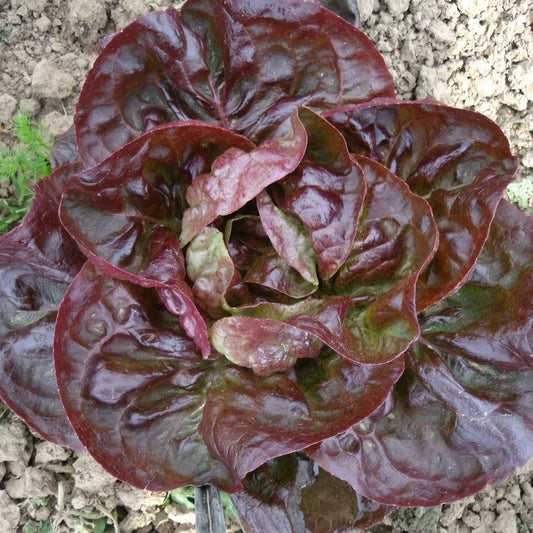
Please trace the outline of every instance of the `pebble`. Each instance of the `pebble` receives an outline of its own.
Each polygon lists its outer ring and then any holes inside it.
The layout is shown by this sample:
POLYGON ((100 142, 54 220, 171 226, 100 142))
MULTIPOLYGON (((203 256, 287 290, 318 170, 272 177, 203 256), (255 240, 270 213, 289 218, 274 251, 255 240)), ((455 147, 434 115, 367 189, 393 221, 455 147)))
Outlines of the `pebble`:
POLYGON ((31 78, 31 83, 34 94, 38 97, 61 99, 68 97, 72 92, 76 85, 76 81, 72 75, 59 69, 51 60, 44 58, 37 63, 31 78))

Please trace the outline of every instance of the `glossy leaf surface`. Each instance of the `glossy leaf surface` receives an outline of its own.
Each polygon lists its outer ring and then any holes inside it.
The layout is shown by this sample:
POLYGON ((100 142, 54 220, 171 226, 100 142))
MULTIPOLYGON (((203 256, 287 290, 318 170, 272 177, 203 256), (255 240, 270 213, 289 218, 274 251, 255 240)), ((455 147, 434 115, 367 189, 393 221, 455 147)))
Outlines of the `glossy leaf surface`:
POLYGON ((308 451, 311 457, 333 474, 347 481, 359 492, 376 501, 396 505, 435 505, 456 500, 503 479, 517 466, 525 463, 533 452, 533 363, 531 355, 533 320, 529 287, 533 273, 532 220, 504 201, 498 209, 487 244, 470 281, 440 306, 426 312, 422 321, 422 339, 406 354, 406 370, 388 401, 372 416, 339 435, 325 441, 308 451), (509 243, 514 243, 513 252, 505 252, 509 243), (512 306, 516 320, 508 321, 512 306))
POLYGON ((228 491, 238 491, 242 477, 268 459, 300 449, 325 435, 332 435, 373 411, 390 390, 402 371, 402 361, 374 367, 354 365, 334 354, 324 354, 310 366, 303 364, 293 373, 261 378, 250 371, 227 363, 222 359, 214 363, 204 361, 199 351, 176 322, 176 318, 158 305, 154 291, 106 276, 88 262, 71 285, 61 307, 57 323, 55 351, 56 371, 63 401, 73 425, 85 446, 114 475, 136 486, 164 490, 171 486, 212 483, 228 491), (372 389, 372 396, 362 399, 361 392, 372 389))
POLYGON ((57 213, 61 190, 67 178, 81 168, 78 163, 60 167, 51 175, 41 180, 36 186, 36 197, 22 224, 10 233, 0 238, 0 361, 0 395, 3 401, 41 435, 58 444, 78 449, 83 448, 70 426, 59 398, 53 364, 53 346, 55 321, 58 308, 70 282, 85 260, 74 242, 60 225, 57 213))
POLYGON ((516 159, 510 154, 508 141, 495 123, 477 113, 448 107, 434 102, 402 102, 387 99, 371 104, 349 106, 343 110, 328 114, 329 120, 341 130, 352 152, 366 156, 386 166, 407 183, 413 192, 427 199, 431 206, 437 223, 440 239, 437 254, 418 284, 417 308, 422 310, 446 297, 463 284, 472 272, 474 263, 484 245, 498 203, 516 168, 516 159))
POLYGON ((99 162, 143 132, 157 125, 178 120, 198 119, 214 123, 244 134, 255 141, 274 129, 302 105, 321 111, 350 102, 360 102, 379 96, 394 96, 392 79, 381 56, 367 37, 355 28, 319 6, 294 0, 272 1, 256 5, 242 0, 221 1, 189 0, 179 12, 172 8, 143 16, 115 36, 101 52, 83 88, 75 119, 81 158, 89 166, 99 162))

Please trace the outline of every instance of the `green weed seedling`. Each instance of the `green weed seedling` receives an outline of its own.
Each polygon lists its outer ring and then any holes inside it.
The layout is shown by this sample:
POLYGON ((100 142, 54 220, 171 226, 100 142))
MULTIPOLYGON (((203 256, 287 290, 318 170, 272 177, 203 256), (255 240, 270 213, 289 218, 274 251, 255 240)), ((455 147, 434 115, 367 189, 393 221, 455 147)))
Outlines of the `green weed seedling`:
POLYGON ((33 186, 37 181, 51 172, 49 159, 52 146, 45 141, 42 122, 36 126, 32 125, 29 115, 25 112, 19 111, 13 121, 13 131, 19 143, 12 149, 0 145, 0 182, 5 182, 11 185, 13 193, 9 198, 0 198, 0 211, 3 215, 0 221, 0 233, 4 233, 21 221, 28 209, 34 195, 33 186))

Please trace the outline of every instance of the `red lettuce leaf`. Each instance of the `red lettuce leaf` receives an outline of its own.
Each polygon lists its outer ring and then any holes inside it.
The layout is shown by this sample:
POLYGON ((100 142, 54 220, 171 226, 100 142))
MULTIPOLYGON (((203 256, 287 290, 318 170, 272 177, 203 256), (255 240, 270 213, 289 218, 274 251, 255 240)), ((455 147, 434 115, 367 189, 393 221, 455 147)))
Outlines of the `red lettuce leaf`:
POLYGON ((422 310, 450 295, 465 282, 472 272, 475 261, 483 248, 496 207, 516 168, 517 160, 510 154, 508 141, 495 123, 482 115, 469 111, 452 108, 432 102, 407 102, 386 99, 369 104, 349 106, 329 114, 328 119, 343 133, 352 152, 366 156, 390 168, 392 172, 407 182, 413 192, 427 199, 433 209, 441 240, 437 253, 418 284, 417 309, 422 310))
POLYGON ((49 176, 38 182, 35 188, 35 198, 22 224, 9 233, 0 238, 0 359, 0 395, 5 403, 43 437, 58 444, 78 449, 83 448, 71 427, 59 398, 53 364, 53 346, 55 319, 59 305, 71 281, 85 260, 74 242, 60 225, 57 213, 61 190, 68 177, 81 169, 81 164, 73 163, 58 168, 49 176))
MULTIPOLYGON (((331 278, 345 261, 351 250, 354 241, 366 191, 366 185, 363 171, 357 162, 349 154, 345 141, 340 133, 323 119, 308 109, 301 109, 298 115, 305 126, 308 137, 308 144, 304 159, 294 173, 277 183, 275 189, 277 202, 282 211, 298 218, 308 232, 316 258, 318 270, 322 279, 327 280, 331 278)), ((272 242, 284 260, 295 266, 286 259, 287 251, 293 248, 299 249, 299 242, 291 242, 290 235, 284 231, 277 231, 278 240, 272 242), (280 237, 285 239, 282 246, 276 246, 280 237)), ((266 229, 269 234, 270 218, 284 216, 271 208, 267 210, 258 209, 266 229)))
MULTIPOLYGON (((232 294, 228 292, 233 285, 233 288, 240 283, 240 276, 225 245, 223 234, 214 227, 206 227, 194 238, 186 250, 187 277, 193 282, 192 291, 196 299, 197 304, 203 308, 212 318, 220 318, 226 314, 225 310, 229 305, 227 301, 227 296, 231 298, 232 294)), ((236 290, 241 293, 245 290, 241 285, 236 290)))
POLYGON ((198 176, 187 189, 186 197, 189 207, 184 211, 180 240, 183 247, 205 227, 215 221, 218 216, 232 214, 257 196, 264 188, 287 175, 295 169, 304 155, 307 143, 307 134, 304 126, 296 114, 291 117, 289 131, 282 136, 267 140, 248 152, 238 148, 229 149, 214 161, 210 172, 198 176))
POLYGON ((72 283, 60 308, 56 328, 55 353, 56 371, 61 396, 72 424, 82 442, 99 462, 117 477, 135 486, 163 490, 181 485, 212 483, 227 491, 242 490, 240 479, 269 459, 295 451, 344 429, 374 411, 404 370, 400 359, 388 365, 354 365, 338 355, 327 352, 312 360, 301 360, 292 372, 259 378, 249 370, 229 364, 223 358, 209 363, 203 360, 197 347, 186 337, 175 316, 159 304, 154 290, 109 277, 88 262, 72 283))
POLYGON ((274 129, 301 106, 306 105, 321 112, 349 102, 362 102, 378 96, 394 96, 392 79, 379 52, 363 33, 330 12, 312 3, 289 0, 255 4, 242 0, 220 1, 189 0, 179 12, 172 8, 162 12, 154 12, 141 17, 111 39, 98 57, 83 87, 75 118, 75 122, 81 158, 88 167, 96 164, 143 132, 157 125, 178 120, 198 119, 218 124, 244 134, 256 141, 274 129))
POLYGON ((489 237, 471 278, 459 291, 439 305, 425 311, 421 318, 421 339, 406 353, 406 371, 394 389, 388 403, 370 417, 346 431, 307 450, 310 456, 331 473, 347 481, 359 492, 374 500, 395 505, 435 505, 463 498, 505 478, 517 467, 522 465, 533 455, 533 317, 530 289, 533 285, 533 221, 504 200, 498 208, 489 237))
POLYGON ((297 271, 305 281, 314 287, 318 287, 318 278, 316 270, 316 255, 314 251, 311 238, 303 223, 295 217, 279 209, 266 191, 262 191, 256 198, 256 203, 263 227, 279 257, 288 265, 297 271))
POLYGON ((329 435, 336 434, 352 420, 362 418, 364 414, 373 412, 386 397, 387 393, 402 373, 404 364, 401 358, 385 365, 356 365, 326 348, 320 356, 310 359, 300 359, 291 371, 261 378, 245 368, 229 366, 209 391, 202 421, 199 430, 211 450, 241 478, 271 458, 302 449, 306 442, 317 442, 329 435))
POLYGON ((50 160, 51 168, 55 169, 60 166, 69 163, 79 161, 79 155, 77 146, 75 130, 74 126, 71 126, 68 130, 56 138, 50 154, 50 160))
POLYGON ((317 338, 303 330, 289 325, 277 320, 268 318, 258 319, 242 316, 236 316, 223 318, 214 323, 210 331, 211 341, 215 349, 226 356, 229 360, 238 365, 250 368, 259 376, 266 376, 291 369, 299 358, 309 358, 318 356, 322 350, 323 344, 317 338))
POLYGON ((395 388, 390 402, 372 416, 342 433, 305 451, 330 473, 348 482, 358 492, 375 501, 398 506, 432 506, 451 502, 479 492, 488 484, 502 481, 518 466, 522 465, 533 455, 533 371, 514 372, 489 365, 481 365, 454 353, 448 354, 434 350, 421 342, 406 355, 406 372, 395 388))
POLYGON ((169 310, 181 316, 182 326, 207 356, 210 352, 206 324, 194 303, 193 295, 185 280, 185 264, 178 238, 181 218, 186 208, 185 190, 197 176, 208 169, 213 161, 228 148, 234 146, 248 148, 252 145, 244 138, 215 126, 197 122, 184 122, 159 127, 133 141, 98 165, 82 172, 70 181, 65 189, 61 206, 61 221, 86 255, 108 273, 147 287, 156 287, 169 310))
POLYGON ((198 349, 181 329, 175 316, 163 310, 154 291, 103 275, 88 261, 73 282, 60 308, 56 327, 55 360, 58 385, 69 418, 79 437, 93 456, 116 477, 136 487, 154 490, 167 490, 183 485, 212 483, 227 491, 235 490, 238 484, 227 468, 210 453, 198 432, 205 395, 206 382, 209 378, 209 363, 203 361, 198 349))
POLYGON ((525 215, 506 200, 501 200, 491 230, 491 234, 479 259, 472 277, 464 287, 445 301, 436 311, 430 310, 420 318, 425 339, 433 345, 447 352, 456 353, 482 364, 491 364, 511 370, 533 370, 533 300, 531 296, 533 289, 533 219, 525 215))
POLYGON ((240 519, 247 531, 261 531, 261 533, 339 533, 343 532, 351 533, 356 529, 364 529, 382 520, 392 508, 375 503, 356 493, 349 484, 334 477, 300 454, 295 454, 271 460, 245 478, 245 491, 239 494, 232 495, 232 500, 238 510, 240 519))
POLYGON ((318 279, 316 283, 310 283, 303 278, 298 272, 281 258, 273 248, 263 252, 250 266, 243 281, 248 284, 253 284, 262 288, 266 287, 293 299, 301 299, 312 295, 318 289, 318 279))

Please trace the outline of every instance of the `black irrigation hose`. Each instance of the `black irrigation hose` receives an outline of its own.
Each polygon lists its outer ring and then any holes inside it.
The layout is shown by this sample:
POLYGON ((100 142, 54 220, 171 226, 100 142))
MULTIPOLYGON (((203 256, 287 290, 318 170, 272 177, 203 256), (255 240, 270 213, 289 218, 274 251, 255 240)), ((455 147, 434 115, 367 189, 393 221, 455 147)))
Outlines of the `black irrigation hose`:
POLYGON ((196 533, 226 533, 225 517, 218 489, 212 486, 203 486, 201 487, 195 487, 195 504, 196 526, 196 533))

